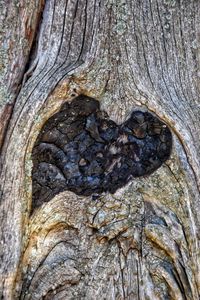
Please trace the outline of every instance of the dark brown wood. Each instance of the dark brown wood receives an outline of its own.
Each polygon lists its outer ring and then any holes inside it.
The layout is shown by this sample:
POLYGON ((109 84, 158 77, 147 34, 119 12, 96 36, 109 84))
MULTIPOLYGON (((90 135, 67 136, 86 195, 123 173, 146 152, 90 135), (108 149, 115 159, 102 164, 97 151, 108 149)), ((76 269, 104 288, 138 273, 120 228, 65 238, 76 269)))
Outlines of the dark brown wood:
POLYGON ((200 64, 200 1, 156 0, 129 1, 121 0, 70 0, 34 1, 30 0, 10 1, 0 0, 1 11, 2 30, 0 36, 2 47, 0 54, 2 70, 0 75, 1 121, 1 135, 3 139, 1 154, 1 165, 0 252, 0 299, 109 299, 152 299, 199 300, 200 287, 199 230, 200 144, 199 140, 200 130, 199 92, 200 64), (112 195, 108 193, 95 200, 66 191, 57 195, 50 201, 41 206, 30 216, 32 196, 32 149, 39 133, 46 121, 59 110, 61 106, 80 95, 84 95, 95 98, 113 121, 121 125, 135 109, 150 111, 170 127, 173 134, 173 149, 169 160, 150 176, 135 179, 112 195), (12 115, 8 110, 9 105, 13 106, 12 115))
POLYGON ((168 127, 157 118, 148 112, 134 111, 129 118, 123 123, 119 125, 112 121, 106 113, 100 110, 100 106, 97 100, 84 96, 80 96, 75 98, 69 105, 64 104, 60 111, 51 117, 45 124, 41 130, 33 149, 32 154, 33 167, 32 174, 32 210, 37 207, 41 206, 44 202, 48 202, 58 194, 66 190, 71 191, 78 195, 97 197, 104 193, 109 193, 114 194, 118 189, 123 187, 134 178, 147 176, 154 172, 170 157, 172 146, 172 135, 168 127))

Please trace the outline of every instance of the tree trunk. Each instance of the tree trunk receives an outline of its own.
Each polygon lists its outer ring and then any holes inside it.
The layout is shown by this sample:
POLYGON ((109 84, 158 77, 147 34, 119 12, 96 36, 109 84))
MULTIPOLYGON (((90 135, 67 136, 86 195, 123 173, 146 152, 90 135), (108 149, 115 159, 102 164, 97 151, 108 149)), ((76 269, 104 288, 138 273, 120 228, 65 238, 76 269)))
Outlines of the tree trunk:
POLYGON ((199 82, 200 74, 200 0, 181 1, 175 0, 89 0, 35 0, 6 1, 0 0, 2 29, 0 35, 2 45, 1 56, 1 106, 0 121, 1 169, 1 208, 0 212, 1 260, 0 294, 2 299, 163 299, 185 300, 199 299, 200 289, 199 233, 200 187, 200 140, 199 82), (68 102, 81 94, 98 100, 102 109, 118 124, 123 123, 134 109, 150 111, 168 125, 173 135, 173 148, 169 159, 155 172, 148 176, 137 177, 113 194, 105 193, 95 200, 67 191, 62 192, 32 211, 32 150, 39 133, 47 120, 58 111, 64 103, 68 102))

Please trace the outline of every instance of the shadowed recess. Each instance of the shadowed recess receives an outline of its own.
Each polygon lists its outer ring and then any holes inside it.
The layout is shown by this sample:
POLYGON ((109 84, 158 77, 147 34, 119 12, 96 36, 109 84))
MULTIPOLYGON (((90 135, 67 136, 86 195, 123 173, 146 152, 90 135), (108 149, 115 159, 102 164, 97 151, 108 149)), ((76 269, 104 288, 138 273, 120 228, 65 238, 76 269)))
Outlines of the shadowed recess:
POLYGON ((33 187, 33 199, 32 207, 34 208, 39 206, 44 202, 51 200, 57 194, 65 190, 69 190, 79 195, 87 196, 104 192, 115 193, 117 189, 122 187, 135 177, 149 175, 161 166, 163 162, 169 158, 172 145, 172 137, 169 128, 155 116, 148 112, 134 111, 128 120, 119 125, 112 121, 106 113, 100 110, 100 106, 97 100, 84 96, 79 96, 70 103, 66 103, 62 106, 61 110, 50 118, 43 127, 34 146, 32 155, 33 163, 32 177, 33 187))

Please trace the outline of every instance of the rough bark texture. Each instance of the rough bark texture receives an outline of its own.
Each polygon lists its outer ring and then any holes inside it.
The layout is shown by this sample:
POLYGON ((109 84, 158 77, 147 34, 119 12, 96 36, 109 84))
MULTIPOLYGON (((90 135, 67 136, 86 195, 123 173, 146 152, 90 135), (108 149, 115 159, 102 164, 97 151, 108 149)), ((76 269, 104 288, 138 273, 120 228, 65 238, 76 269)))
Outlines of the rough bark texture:
POLYGON ((0 294, 2 299, 152 299, 198 300, 200 291, 200 265, 199 254, 200 166, 199 155, 200 149, 199 72, 200 58, 200 0, 132 0, 52 0, 42 1, 24 0, 8 2, 0 0, 2 29, 0 36, 3 47, 1 51, 1 109, 0 140, 2 145, 1 156, 1 202, 0 217, 1 263, 0 294), (50 201, 40 207, 30 216, 32 196, 32 148, 43 125, 63 104, 82 94, 100 100, 101 109, 106 111, 112 120, 119 124, 125 121, 133 110, 137 108, 152 111, 169 126, 173 134, 173 149, 170 159, 151 176, 135 179, 112 195, 108 193, 95 200, 66 191, 57 195, 50 201))

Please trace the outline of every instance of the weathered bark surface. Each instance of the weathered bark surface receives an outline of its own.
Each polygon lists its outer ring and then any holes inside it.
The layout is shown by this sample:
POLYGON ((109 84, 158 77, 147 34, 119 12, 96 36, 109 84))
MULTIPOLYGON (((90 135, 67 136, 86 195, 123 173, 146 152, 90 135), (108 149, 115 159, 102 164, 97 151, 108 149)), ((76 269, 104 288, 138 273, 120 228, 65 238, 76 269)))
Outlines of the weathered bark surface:
POLYGON ((0 299, 188 299, 199 299, 200 287, 199 233, 200 226, 198 217, 200 208, 199 194, 200 182, 199 140, 200 126, 199 96, 200 34, 200 1, 138 0, 131 1, 117 0, 82 0, 40 1, 23 0, 10 3, 1 0, 3 29, 1 33, 3 44, 1 55, 1 102, 1 111, 0 138, 2 142, 1 163, 1 257, 0 299), (108 194, 94 201, 89 197, 82 197, 66 191, 56 196, 39 208, 30 216, 32 196, 31 155, 34 143, 43 125, 62 105, 82 93, 99 100, 102 107, 117 124, 123 122, 134 108, 148 109, 168 124, 173 133, 173 149, 170 159, 163 166, 150 176, 134 180, 113 195, 108 194))
POLYGON ((30 51, 33 45, 33 41, 36 36, 36 32, 41 18, 41 14, 43 10, 44 4, 43 0, 30 1, 25 0, 19 1, 8 1, 0 0, 0 7, 1 12, 0 23, 1 26, 0 41, 1 48, 0 53, 0 81, 1 85, 0 90, 0 109, 1 107, 0 116, 0 149, 3 142, 4 135, 12 110, 15 101, 20 89, 26 65, 28 68, 28 62, 30 59, 30 51))

